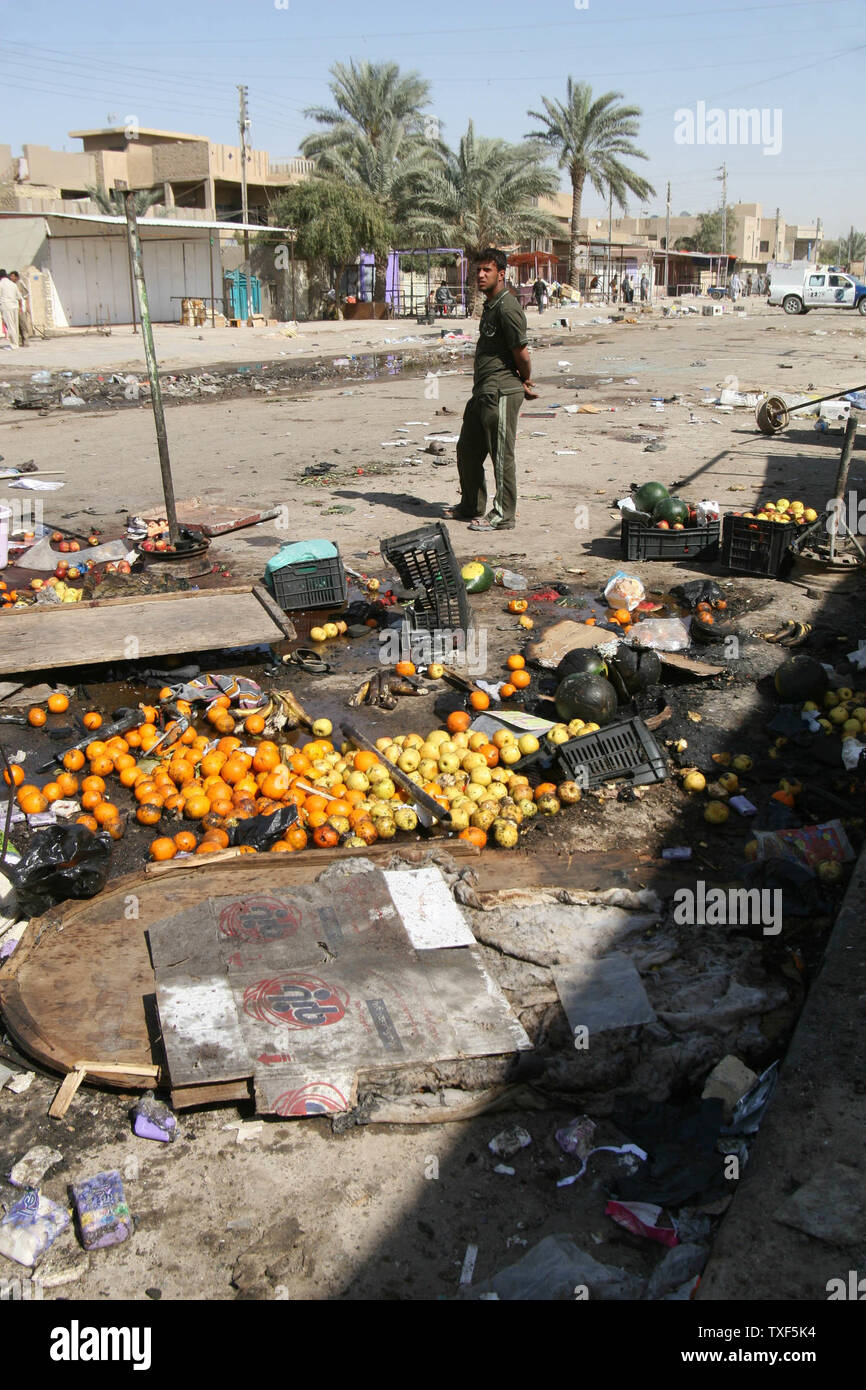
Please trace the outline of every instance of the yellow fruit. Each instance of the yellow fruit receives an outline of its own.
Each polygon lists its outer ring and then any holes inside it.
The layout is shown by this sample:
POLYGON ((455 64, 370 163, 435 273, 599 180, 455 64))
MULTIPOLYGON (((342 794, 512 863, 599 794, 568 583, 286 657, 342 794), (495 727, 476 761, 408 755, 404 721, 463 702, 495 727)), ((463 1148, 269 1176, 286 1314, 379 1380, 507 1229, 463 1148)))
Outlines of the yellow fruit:
POLYGON ((783 498, 776 503, 777 510, 781 512, 787 511, 790 505, 791 505, 789 499, 783 498))
POLYGON ((427 669, 427 676, 429 679, 436 680, 441 679, 444 673, 444 666, 439 663, 431 663, 427 669))
POLYGON ((312 730, 314 737, 318 739, 325 738, 329 738, 333 731, 333 724, 328 718, 318 718, 313 723, 312 730))
POLYGON ((704 819, 711 824, 721 824, 728 820, 729 816, 729 811, 727 806, 722 802, 715 800, 709 802, 704 811, 704 819))
POLYGON ((574 804, 580 801, 582 793, 580 788, 576 782, 572 781, 566 781, 559 785, 557 792, 557 796, 562 804, 574 804))
POLYGON ((806 508, 802 514, 805 521, 811 523, 816 522, 818 513, 812 508, 806 508))
POLYGON ((534 620, 526 615, 524 615, 519 618, 519 626, 530 631, 534 626, 534 620))
POLYGON ((542 815, 551 816, 557 814, 560 809, 560 803, 558 798, 548 793, 538 798, 537 805, 537 809, 542 815))
POLYGON ((513 821, 498 817, 493 823, 493 833, 496 843, 502 848, 513 848, 518 842, 519 834, 517 826, 513 821))
POLYGON ((861 732, 862 726, 859 720, 851 718, 845 721, 842 727, 842 731, 846 736, 857 737, 861 732))
POLYGON ((832 724, 837 725, 843 724, 848 719, 848 711, 846 705, 840 704, 830 709, 829 718, 832 724))
POLYGON ((747 755, 736 755, 733 760, 733 766, 737 772, 747 772, 753 767, 753 760, 747 755))
POLYGON ((314 642, 324 642, 327 638, 327 633, 324 627, 315 627, 310 629, 310 639, 314 642))
POLYGON ((339 634, 339 630, 336 623, 332 622, 328 622, 324 624, 324 631, 328 639, 335 639, 339 634))
POLYGON ((569 740, 569 734, 566 724, 558 723, 548 730, 545 737, 548 742, 559 745, 569 740))
POLYGON ((538 739, 532 734, 526 733, 519 738, 517 744, 520 754, 524 756, 538 751, 540 746, 538 739))
POLYGON ((572 719, 567 726, 570 737, 576 737, 585 727, 585 721, 578 719, 572 719))
POLYGON ((720 786, 729 794, 737 792, 739 785, 737 776, 732 773, 726 773, 719 777, 718 781, 720 786))
POLYGON ((512 765, 521 759, 521 753, 517 743, 512 743, 503 747, 500 752, 500 762, 508 766, 512 765))
POLYGON ((699 771, 690 771, 683 779, 683 789, 690 794, 695 794, 703 792, 706 788, 706 779, 699 771))

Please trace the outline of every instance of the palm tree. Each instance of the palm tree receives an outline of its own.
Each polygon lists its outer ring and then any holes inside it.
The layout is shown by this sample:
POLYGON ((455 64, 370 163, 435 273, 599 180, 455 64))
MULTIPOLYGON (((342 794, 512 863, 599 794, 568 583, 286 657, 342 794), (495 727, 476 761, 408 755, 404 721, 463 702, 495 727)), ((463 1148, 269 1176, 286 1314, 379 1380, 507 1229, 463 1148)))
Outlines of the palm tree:
MULTIPOLYGON (((429 84, 416 73, 402 74, 395 63, 373 64, 352 62, 347 66, 338 62, 332 67, 334 108, 309 107, 304 114, 327 128, 309 136, 301 143, 302 154, 317 161, 317 174, 336 176, 348 185, 367 191, 379 204, 384 215, 396 228, 400 225, 405 184, 435 157, 437 146, 423 135, 421 108, 430 104, 429 84)), ((375 300, 385 300, 387 252, 376 252, 375 300)))
POLYGON ((542 97, 544 112, 529 111, 528 115, 543 123, 543 129, 530 133, 529 139, 540 140, 558 152, 558 167, 568 169, 572 190, 571 240, 569 261, 571 282, 577 284, 578 266, 578 238, 583 190, 587 177, 599 195, 611 196, 621 209, 625 210, 627 192, 644 201, 655 193, 654 188, 623 162, 621 157, 647 159, 647 155, 632 143, 638 129, 639 107, 617 105, 624 94, 612 91, 595 99, 588 83, 575 83, 569 76, 565 104, 542 97))
MULTIPOLYGON (((409 208, 403 212, 405 226, 411 237, 463 248, 469 258, 487 246, 516 243, 535 237, 554 237, 559 229, 555 218, 539 209, 537 199, 554 194, 559 184, 555 171, 543 163, 544 151, 532 144, 511 145, 502 140, 476 136, 471 120, 457 150, 445 150, 436 163, 408 183, 409 208)), ((476 290, 470 281, 467 312, 474 313, 476 290)))
MULTIPOLYGON (((122 190, 111 190, 101 187, 88 187, 87 192, 91 200, 96 204, 100 211, 108 215, 125 215, 125 196, 122 190)), ((161 204, 162 192, 154 190, 139 190, 134 193, 134 205, 136 216, 141 217, 149 208, 161 204)))

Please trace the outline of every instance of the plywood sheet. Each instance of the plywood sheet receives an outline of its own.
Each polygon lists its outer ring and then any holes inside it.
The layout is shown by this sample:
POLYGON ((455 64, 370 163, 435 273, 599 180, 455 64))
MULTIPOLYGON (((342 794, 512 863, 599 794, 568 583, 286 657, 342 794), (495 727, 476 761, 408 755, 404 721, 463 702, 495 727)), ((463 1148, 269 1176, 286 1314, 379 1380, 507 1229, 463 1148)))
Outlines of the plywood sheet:
POLYGON ((128 659, 132 650, 137 659, 196 649, 220 648, 229 643, 273 643, 295 635, 293 625, 259 586, 235 587, 229 590, 193 591, 67 604, 41 605, 2 614, 0 657, 0 674, 128 659))

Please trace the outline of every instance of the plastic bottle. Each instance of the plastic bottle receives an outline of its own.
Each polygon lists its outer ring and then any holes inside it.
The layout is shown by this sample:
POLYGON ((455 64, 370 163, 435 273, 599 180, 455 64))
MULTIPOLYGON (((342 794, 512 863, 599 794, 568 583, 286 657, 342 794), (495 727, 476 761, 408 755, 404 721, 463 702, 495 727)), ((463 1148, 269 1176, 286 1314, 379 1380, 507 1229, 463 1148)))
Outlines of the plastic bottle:
POLYGON ((518 591, 525 590, 528 586, 528 582, 525 577, 517 573, 501 568, 497 568, 494 572, 494 579, 496 584, 508 589, 518 591))

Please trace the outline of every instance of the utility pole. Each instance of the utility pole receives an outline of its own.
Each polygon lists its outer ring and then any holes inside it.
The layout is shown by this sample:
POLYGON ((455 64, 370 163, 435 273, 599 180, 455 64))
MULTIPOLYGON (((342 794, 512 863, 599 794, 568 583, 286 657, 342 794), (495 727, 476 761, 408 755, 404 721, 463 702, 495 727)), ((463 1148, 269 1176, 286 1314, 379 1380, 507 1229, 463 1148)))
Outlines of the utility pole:
POLYGON ((666 298, 668 294, 669 276, 669 255, 670 233, 671 201, 671 185, 669 180, 666 187, 666 223, 665 246, 664 279, 664 293, 666 298))
POLYGON ((822 222, 819 216, 816 221, 816 233, 814 251, 814 262, 818 264, 820 259, 819 251, 822 238, 822 222))
POLYGON ((239 97, 239 121, 241 165, 242 217, 245 228, 244 233, 244 257, 247 294, 247 326, 253 328, 252 281, 249 234, 246 229, 249 219, 247 184, 247 141, 250 123, 247 111, 248 89, 246 85, 238 85, 239 97))
POLYGON ((723 285, 727 284, 728 263, 727 258, 727 178, 726 163, 722 164, 719 176, 722 184, 722 255, 724 262, 724 274, 723 285))
POLYGON ((612 233, 612 185, 609 185, 609 216, 608 239, 607 272, 607 296, 610 297, 611 275, 612 233))
POLYGON ((143 268, 141 243, 136 215, 134 194, 128 190, 126 181, 117 180, 114 185, 124 196, 128 243, 136 291, 155 428, 165 504, 171 543, 176 546, 180 539, 161 391, 143 268))
POLYGON ((773 256, 774 261, 779 260, 779 237, 780 215, 780 210, 777 206, 775 213, 774 245, 773 256))

